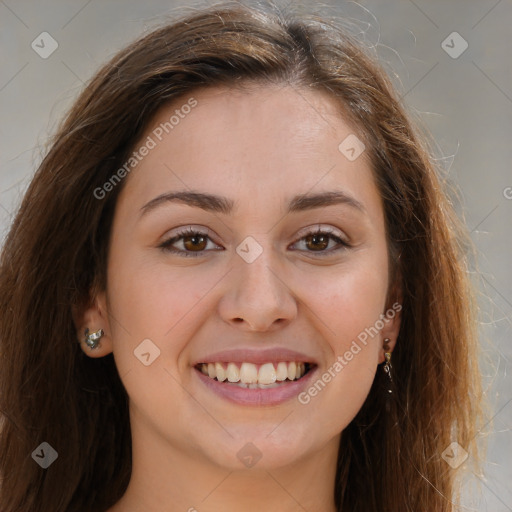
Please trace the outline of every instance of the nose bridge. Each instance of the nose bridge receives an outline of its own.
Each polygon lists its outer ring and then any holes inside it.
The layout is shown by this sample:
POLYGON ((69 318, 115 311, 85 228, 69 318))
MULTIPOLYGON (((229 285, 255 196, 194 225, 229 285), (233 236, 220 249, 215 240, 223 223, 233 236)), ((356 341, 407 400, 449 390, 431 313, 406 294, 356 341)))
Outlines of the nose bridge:
POLYGON ((290 319, 296 312, 295 302, 280 270, 279 260, 272 246, 269 236, 260 236, 256 235, 245 238, 236 248, 235 262, 231 277, 230 291, 224 299, 224 305, 223 312, 226 320, 242 319, 258 330, 264 330, 268 328, 277 320, 290 319))
POLYGON ((251 295, 262 295, 268 299, 268 295, 281 295, 281 290, 284 285, 281 280, 277 278, 277 258, 274 252, 271 241, 271 237, 266 235, 247 236, 239 245, 236 249, 239 259, 236 265, 237 274, 243 289, 251 295))

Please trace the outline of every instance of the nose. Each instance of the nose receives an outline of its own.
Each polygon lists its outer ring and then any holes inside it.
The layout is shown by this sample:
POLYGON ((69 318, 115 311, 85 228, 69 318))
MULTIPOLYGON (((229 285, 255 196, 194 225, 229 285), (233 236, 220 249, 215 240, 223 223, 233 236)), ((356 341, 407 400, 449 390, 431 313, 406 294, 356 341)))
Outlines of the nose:
POLYGON ((237 255, 234 258, 234 266, 227 276, 226 288, 219 305, 219 312, 224 321, 239 326, 244 326, 246 330, 256 332, 267 332, 283 327, 292 321, 297 314, 297 302, 290 284, 286 282, 286 274, 282 266, 273 255, 271 250, 266 246, 260 256, 250 263, 237 255))

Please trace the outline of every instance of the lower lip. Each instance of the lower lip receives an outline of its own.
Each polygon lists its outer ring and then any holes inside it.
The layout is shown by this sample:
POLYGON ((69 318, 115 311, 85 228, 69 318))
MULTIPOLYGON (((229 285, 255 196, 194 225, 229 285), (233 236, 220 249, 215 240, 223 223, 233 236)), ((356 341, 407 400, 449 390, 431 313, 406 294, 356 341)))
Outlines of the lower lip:
POLYGON ((238 386, 224 383, 213 379, 205 375, 195 367, 194 370, 202 382, 215 393, 231 402, 241 405, 259 406, 278 405, 283 403, 295 397, 305 389, 309 384, 317 370, 317 366, 298 380, 292 381, 285 381, 277 387, 265 389, 256 389, 242 388, 238 386))

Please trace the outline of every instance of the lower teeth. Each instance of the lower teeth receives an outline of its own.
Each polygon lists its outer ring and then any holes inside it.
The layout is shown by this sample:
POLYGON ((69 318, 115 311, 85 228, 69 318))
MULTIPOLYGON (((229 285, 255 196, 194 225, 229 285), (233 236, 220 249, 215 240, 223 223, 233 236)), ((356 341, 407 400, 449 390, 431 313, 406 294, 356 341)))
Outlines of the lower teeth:
POLYGON ((248 384, 241 382, 230 382, 226 380, 226 381, 223 382, 225 383, 238 386, 247 389, 264 389, 273 388, 277 387, 281 385, 285 382, 291 382, 288 380, 282 381, 278 381, 274 383, 269 384, 265 384, 253 383, 248 384))

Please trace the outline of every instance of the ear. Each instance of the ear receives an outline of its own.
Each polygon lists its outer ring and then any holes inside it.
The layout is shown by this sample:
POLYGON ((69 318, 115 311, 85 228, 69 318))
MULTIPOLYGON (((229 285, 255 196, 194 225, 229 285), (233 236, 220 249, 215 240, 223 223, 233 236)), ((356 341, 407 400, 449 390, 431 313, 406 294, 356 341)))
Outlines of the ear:
POLYGON ((108 319, 107 308, 106 292, 99 292, 94 294, 94 297, 88 305, 80 307, 73 307, 73 318, 77 333, 77 338, 84 353, 88 356, 94 358, 103 357, 113 351, 113 348, 108 319), (85 343, 86 338, 85 331, 88 327, 90 334, 103 328, 104 334, 101 338, 97 347, 93 349, 85 343))
POLYGON ((392 295, 390 293, 391 300, 387 301, 388 307, 383 313, 383 320, 384 326, 381 332, 381 340, 382 346, 379 355, 379 363, 383 363, 385 359, 384 339, 389 339, 388 347, 390 352, 394 350, 396 345, 397 339, 400 330, 402 314, 401 316, 403 297, 402 290, 394 287, 392 295))

